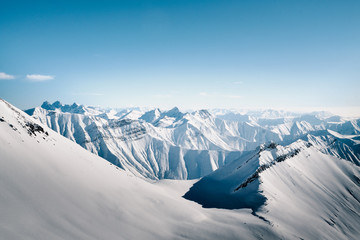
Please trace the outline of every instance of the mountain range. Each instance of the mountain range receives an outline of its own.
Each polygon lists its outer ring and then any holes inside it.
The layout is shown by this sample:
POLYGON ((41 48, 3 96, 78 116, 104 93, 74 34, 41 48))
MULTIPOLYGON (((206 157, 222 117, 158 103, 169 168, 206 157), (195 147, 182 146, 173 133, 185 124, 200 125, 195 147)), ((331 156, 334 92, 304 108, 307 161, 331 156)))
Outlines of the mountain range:
POLYGON ((135 175, 154 180, 161 179, 195 179, 200 178, 237 159, 246 151, 250 151, 264 143, 273 142, 287 145, 299 139, 311 142, 321 152, 345 159, 360 166, 360 119, 347 119, 324 112, 319 112, 303 114, 272 110, 240 112, 219 109, 182 112, 176 107, 170 110, 132 108, 134 109, 104 109, 79 105, 75 103, 71 105, 64 105, 57 101, 52 104, 45 102, 39 107, 24 111, 57 132, 77 143, 84 148, 106 159, 110 162, 135 175))
MULTIPOLYGON (((136 114, 136 119, 122 118, 117 111, 107 111, 76 105, 60 105, 51 110, 42 107, 27 111, 33 118, 4 100, 0 100, 0 231, 2 239, 233 239, 357 239, 360 234, 360 168, 358 164, 358 151, 357 120, 346 120, 336 117, 339 122, 315 116, 316 122, 308 122, 315 117, 285 116, 282 120, 269 118, 266 124, 260 125, 261 118, 251 117, 251 122, 224 120, 208 111, 181 113, 177 108, 170 111, 150 110, 142 114, 136 114), (117 141, 130 143, 119 146, 132 148, 134 155, 141 155, 147 142, 155 142, 156 131, 158 135, 183 151, 201 152, 218 154, 222 151, 229 159, 220 166, 214 166, 210 173, 196 180, 172 180, 166 179, 153 181, 157 175, 149 177, 130 165, 130 161, 120 167, 98 156, 97 146, 117 141), (85 130, 83 139, 90 137, 90 133, 119 134, 109 140, 102 135, 93 143, 94 150, 75 143, 73 139, 80 139, 80 130, 77 135, 71 127, 79 126, 85 130), (286 127, 307 126, 301 134, 276 134, 275 129, 286 127), (231 137, 230 129, 242 130, 241 126, 250 131, 249 135, 231 137), (260 143, 263 136, 279 136, 270 142, 260 143), (152 121, 141 119, 152 115, 152 111, 160 111, 152 121), (190 137, 199 141, 183 146, 190 137), (184 146, 196 146, 203 150, 188 149, 184 146), (191 133, 189 129, 201 131, 198 135, 191 133), (251 144, 237 145, 240 140, 251 144), (108 114, 108 120, 98 115, 108 114), (135 131, 143 126, 145 131, 135 131), (42 119, 36 112, 44 114, 42 119)), ((169 157, 164 163, 170 170, 173 166, 169 157)), ((185 158, 175 155, 180 162, 185 158)), ((205 163, 214 159, 203 158, 205 163)), ((199 168, 196 158, 193 164, 199 168)), ((185 166, 186 172, 191 170, 185 166)))

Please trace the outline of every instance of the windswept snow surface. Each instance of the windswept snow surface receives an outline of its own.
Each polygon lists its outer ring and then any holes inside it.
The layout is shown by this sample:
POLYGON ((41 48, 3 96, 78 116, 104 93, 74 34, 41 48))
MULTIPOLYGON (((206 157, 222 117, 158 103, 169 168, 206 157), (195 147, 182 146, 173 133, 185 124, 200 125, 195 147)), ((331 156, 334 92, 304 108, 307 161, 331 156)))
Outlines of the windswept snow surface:
POLYGON ((185 194, 185 198, 198 202, 205 207, 234 209, 239 208, 251 208, 254 214, 270 224, 276 232, 281 232, 285 239, 359 239, 360 233, 360 168, 350 162, 322 153, 309 142, 299 140, 285 147, 273 143, 262 146, 200 180, 185 194))
POLYGON ((181 197, 193 182, 168 180, 153 184, 133 176, 58 134, 4 101, 0 99, 0 238, 5 240, 32 239, 36 240, 77 239, 89 240, 94 239, 112 240, 117 239, 257 239, 262 238, 277 239, 281 236, 268 224, 251 214, 248 209, 233 211, 217 209, 203 209, 200 205, 186 200, 181 197))
POLYGON ((128 109, 103 109, 83 106, 78 104, 66 105, 56 102, 52 104, 45 102, 39 107, 25 111, 55 131, 77 143, 86 149, 106 159, 110 162, 136 175, 150 179, 195 179, 200 178, 241 157, 244 152, 253 150, 261 144, 271 141, 287 145, 299 139, 309 140, 317 148, 324 153, 340 157, 360 165, 360 120, 353 119, 349 120, 323 112, 307 114, 299 114, 283 111, 272 110, 239 112, 226 110, 203 110, 182 113, 177 107, 170 110, 132 108, 128 109))

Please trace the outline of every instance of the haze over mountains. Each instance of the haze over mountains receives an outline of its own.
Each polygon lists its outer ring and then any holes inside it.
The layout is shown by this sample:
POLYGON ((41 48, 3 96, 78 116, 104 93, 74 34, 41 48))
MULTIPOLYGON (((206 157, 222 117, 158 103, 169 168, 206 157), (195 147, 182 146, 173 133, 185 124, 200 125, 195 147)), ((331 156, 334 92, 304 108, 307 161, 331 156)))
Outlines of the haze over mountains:
MULTIPOLYGON (((198 154, 192 159, 196 169, 202 152, 228 155, 228 163, 197 181, 163 180, 151 183, 144 172, 134 172, 138 169, 130 161, 123 165, 126 171, 89 152, 47 127, 38 120, 34 119, 5 101, 1 100, 0 105, 0 190, 0 231, 5 239, 218 239, 334 239, 357 239, 360 234, 360 169, 358 165, 358 135, 344 135, 357 132, 356 121, 346 121, 341 119, 337 122, 315 116, 317 122, 307 125, 312 117, 293 117, 275 121, 283 130, 290 126, 289 133, 301 126, 309 127, 296 132, 301 134, 276 134, 274 125, 260 125, 258 119, 254 122, 242 122, 224 121, 205 111, 182 113, 175 109, 159 113, 157 118, 148 122, 141 118, 145 113, 136 119, 120 118, 114 111, 106 119, 98 116, 108 112, 77 105, 68 106, 60 105, 53 109, 35 108, 27 113, 43 113, 44 121, 69 138, 79 139, 81 131, 76 134, 72 131, 78 126, 85 130, 83 140, 94 135, 89 134, 119 134, 114 137, 106 139, 105 135, 91 142, 94 152, 100 155, 96 147, 106 144, 112 147, 125 147, 124 152, 131 150, 137 156, 146 153, 145 147, 156 141, 167 140, 181 151, 194 151, 198 154), (272 142, 252 147, 255 140, 266 136, 278 136, 279 143, 272 142), (240 131, 244 129, 251 132, 246 138, 231 138, 230 130, 240 131), (127 141, 128 145, 110 145, 114 143, 127 141), (196 146, 202 150, 188 149, 184 146, 196 146), (188 129, 202 131, 196 135, 188 129), (245 151, 234 149, 242 146, 245 151), (247 143, 241 146, 235 141, 247 143), (211 130, 215 137, 209 138, 211 130), (184 137, 174 138, 182 133, 184 137), (197 140, 189 143, 186 139, 197 140), (136 131, 142 127, 145 131, 136 131)), ((163 164, 173 173, 190 173, 192 168, 171 164, 171 156, 164 154, 163 164)), ((214 158, 202 158, 205 164, 217 163, 214 158)), ((186 160, 184 156, 174 155, 179 163, 186 160)), ((149 179, 159 177, 154 174, 149 179)))
POLYGON ((250 111, 243 113, 220 109, 214 110, 202 110, 190 112, 182 112, 176 107, 170 110, 151 109, 143 110, 139 108, 127 109, 102 109, 75 104, 71 105, 64 105, 57 101, 52 104, 45 102, 39 107, 25 111, 30 115, 55 131, 77 143, 86 149, 106 159, 112 163, 136 175, 151 179, 196 179, 202 177, 231 162, 241 157, 244 151, 252 151, 262 143, 273 142, 287 145, 299 139, 312 143, 314 147, 324 153, 339 157, 360 165, 360 119, 354 119, 350 120, 323 112, 303 114, 272 110, 260 111, 250 111))

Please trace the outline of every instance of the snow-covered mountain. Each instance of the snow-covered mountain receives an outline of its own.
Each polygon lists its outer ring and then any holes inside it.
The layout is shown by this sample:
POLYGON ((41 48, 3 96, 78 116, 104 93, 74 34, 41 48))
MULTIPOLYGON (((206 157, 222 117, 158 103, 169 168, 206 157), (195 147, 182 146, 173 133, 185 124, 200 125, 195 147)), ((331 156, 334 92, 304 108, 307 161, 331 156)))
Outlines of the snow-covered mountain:
MULTIPOLYGON (((323 153, 314 144, 317 139, 315 135, 312 141, 298 140, 286 146, 278 145, 274 143, 262 145, 254 150, 239 152, 239 157, 196 183, 191 181, 162 180, 155 183, 150 183, 134 176, 72 142, 3 100, 0 100, 0 232, 3 239, 137 239, 357 239, 360 233, 360 168, 349 161, 323 153), (197 202, 207 207, 218 208, 202 208, 197 202), (183 194, 192 201, 181 198, 183 194)), ((92 119, 93 116, 82 117, 85 114, 62 113, 61 117, 92 119)), ((328 131, 336 140, 344 136, 328 131)), ((358 140, 347 136, 343 141, 358 140)))
POLYGON ((217 239, 232 239, 236 236, 243 236, 249 239, 257 239, 257 236, 265 234, 274 239, 278 238, 278 234, 272 231, 270 226, 251 214, 247 210, 232 212, 202 209, 200 205, 186 200, 181 197, 192 182, 182 181, 163 181, 153 184, 136 177, 93 154, 55 132, 8 103, 0 99, 0 238, 6 240, 29 239, 33 240, 64 239, 104 240, 121 239, 217 239))
POLYGON ((191 112, 181 112, 177 107, 167 111, 156 109, 146 110, 138 108, 116 110, 112 109, 105 110, 75 104, 69 105, 63 105, 58 102, 52 104, 45 102, 42 106, 25 111, 30 115, 64 136, 76 142, 86 149, 106 159, 112 163, 137 175, 152 179, 161 179, 165 178, 178 179, 196 179, 204 176, 224 165, 240 157, 243 151, 249 151, 266 142, 289 143, 298 139, 311 138, 310 135, 315 134, 317 138, 315 146, 327 153, 347 159, 358 164, 360 157, 359 148, 360 120, 346 120, 337 116, 329 117, 325 114, 317 114, 297 115, 292 113, 272 110, 260 112, 253 112, 241 113, 225 111, 218 111, 213 114, 206 110, 202 110, 191 112), (341 141, 343 145, 339 147, 330 147, 330 139, 349 139, 350 134, 352 140, 341 141), (323 134, 321 139, 319 133, 323 134))
POLYGON ((245 208, 251 208, 254 214, 270 224, 276 229, 288 236, 297 239, 357 239, 360 235, 360 168, 345 160, 321 153, 318 149, 309 142, 299 140, 285 147, 274 143, 263 145, 253 151, 246 152, 242 157, 198 181, 183 197, 197 202, 208 208, 224 208, 228 209, 245 208))

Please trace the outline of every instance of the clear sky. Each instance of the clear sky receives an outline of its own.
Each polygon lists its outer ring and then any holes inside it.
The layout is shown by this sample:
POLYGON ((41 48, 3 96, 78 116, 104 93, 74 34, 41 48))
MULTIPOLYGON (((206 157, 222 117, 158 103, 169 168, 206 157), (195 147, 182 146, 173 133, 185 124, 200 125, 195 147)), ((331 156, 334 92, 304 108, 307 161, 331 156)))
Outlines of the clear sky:
POLYGON ((82 104, 118 107, 133 106, 154 106, 165 108, 176 106, 183 108, 229 108, 340 109, 360 110, 360 0, 337 0, 304 0, 300 1, 290 0, 238 0, 234 1, 190 0, 171 0, 75 1, 32 1, 0 0, 0 96, 22 109, 40 105, 45 100, 52 101, 59 100, 65 103, 77 102, 82 104))

